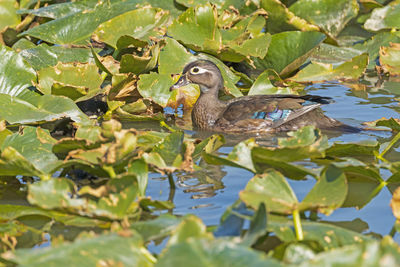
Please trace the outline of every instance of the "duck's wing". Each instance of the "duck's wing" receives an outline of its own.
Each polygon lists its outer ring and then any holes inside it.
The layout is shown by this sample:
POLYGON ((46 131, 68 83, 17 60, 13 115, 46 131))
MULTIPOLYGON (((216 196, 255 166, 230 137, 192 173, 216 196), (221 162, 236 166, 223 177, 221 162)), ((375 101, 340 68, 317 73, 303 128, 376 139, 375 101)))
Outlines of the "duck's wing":
POLYGON ((293 120, 319 107, 323 104, 327 104, 333 101, 330 98, 310 95, 303 96, 291 95, 261 95, 257 96, 247 96, 234 99, 228 102, 228 106, 222 114, 222 118, 231 124, 239 124, 243 125, 245 121, 250 124, 254 124, 254 120, 264 120, 269 127, 274 128, 281 126, 283 124, 293 120))

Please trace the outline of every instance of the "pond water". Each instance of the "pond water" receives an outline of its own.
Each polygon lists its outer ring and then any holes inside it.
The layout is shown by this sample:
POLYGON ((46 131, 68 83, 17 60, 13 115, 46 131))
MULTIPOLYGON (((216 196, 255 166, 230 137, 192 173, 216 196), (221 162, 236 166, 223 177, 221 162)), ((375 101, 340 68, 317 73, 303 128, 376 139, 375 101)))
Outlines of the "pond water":
MULTIPOLYGON (((220 218, 227 208, 238 199, 238 194, 254 175, 246 170, 225 166, 218 166, 208 165, 203 162, 198 162, 204 170, 189 174, 179 174, 173 175, 177 186, 174 192, 170 191, 167 177, 151 173, 146 195, 157 200, 173 200, 175 207, 171 212, 176 215, 193 214, 197 215, 209 226, 219 224, 220 218)), ((347 85, 334 82, 310 86, 305 90, 311 94, 333 97, 337 102, 322 107, 326 114, 347 124, 359 127, 362 122, 375 120, 384 117, 399 118, 400 107, 395 98, 400 96, 400 82, 387 81, 376 86, 373 79, 372 83, 367 81, 363 84, 347 85)), ((335 211, 329 216, 319 215, 322 220, 337 221, 351 221, 359 218, 369 226, 365 233, 371 232, 383 235, 389 234, 395 220, 390 207, 391 194, 385 186, 366 206, 359 210, 352 208, 342 208, 335 211)), ((7 204, 28 205, 26 198, 26 188, 22 180, 11 177, 0 178, 0 204, 7 204)), ((338 141, 353 142, 364 140, 379 140, 385 142, 391 139, 392 133, 388 131, 363 131, 359 133, 344 134, 340 133, 330 134, 330 142, 338 141)), ((316 182, 313 178, 301 181, 288 180, 300 201, 316 182)), ((392 160, 400 160, 400 152, 397 144, 394 149, 385 156, 392 160)), ((219 153, 228 155, 236 141, 228 140, 227 145, 219 149, 219 153)), ((259 140, 272 146, 276 138, 272 137, 267 140, 259 140)), ((161 246, 156 247, 150 245, 150 250, 159 251, 161 246)), ((399 235, 395 235, 395 241, 400 242, 399 235)), ((386 179, 389 175, 382 172, 382 176, 386 179)), ((191 131, 187 131, 187 134, 196 135, 191 131)), ((39 246, 48 246, 48 242, 39 246)), ((134 126, 130 124, 124 127, 134 126)))
MULTIPOLYGON (((208 225, 219 225, 220 218, 227 208, 237 200, 239 191, 243 189, 253 174, 245 170, 226 166, 213 166, 202 163, 206 170, 189 175, 185 174, 175 176, 177 187, 173 197, 175 207, 172 213, 182 215, 190 213, 197 215, 208 225)), ((392 93, 394 91, 400 92, 400 83, 390 81, 387 89, 385 82, 378 87, 365 81, 365 84, 351 85, 346 85, 334 82, 310 86, 306 89, 309 94, 333 97, 337 102, 327 105, 322 108, 327 115, 350 125, 360 127, 362 122, 375 120, 384 117, 399 117, 400 106, 394 98, 399 96, 392 93)), ((385 186, 370 203, 359 210, 355 208, 342 208, 335 211, 329 216, 320 215, 321 219, 332 221, 351 221, 358 218, 368 224, 369 228, 365 233, 372 232, 384 235, 390 234, 395 219, 389 205, 392 195, 385 186)), ((353 142, 364 140, 390 140, 392 133, 388 131, 364 131, 360 133, 343 134, 337 133, 329 138, 330 142, 338 141, 353 142)), ((172 199, 167 178, 154 175, 150 177, 147 194, 155 199, 163 200, 172 199)), ((315 183, 313 177, 303 181, 288 180, 300 201, 309 191, 315 183)), ((393 159, 397 156, 400 161, 400 155, 398 147, 386 156, 393 159)), ((227 154, 232 150, 232 146, 224 146, 218 151, 223 154, 227 154)), ((394 239, 400 241, 398 234, 394 239)), ((381 175, 386 179, 385 172, 381 175)))

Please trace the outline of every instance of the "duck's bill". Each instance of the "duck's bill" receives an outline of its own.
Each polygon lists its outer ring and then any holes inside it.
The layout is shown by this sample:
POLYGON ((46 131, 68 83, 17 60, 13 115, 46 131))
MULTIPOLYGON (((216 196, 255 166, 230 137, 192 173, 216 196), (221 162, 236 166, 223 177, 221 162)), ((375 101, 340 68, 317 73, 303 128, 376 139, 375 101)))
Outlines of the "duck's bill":
POLYGON ((187 78, 185 77, 187 76, 183 74, 175 84, 170 87, 170 91, 172 91, 184 86, 188 84, 189 84, 189 82, 187 78))

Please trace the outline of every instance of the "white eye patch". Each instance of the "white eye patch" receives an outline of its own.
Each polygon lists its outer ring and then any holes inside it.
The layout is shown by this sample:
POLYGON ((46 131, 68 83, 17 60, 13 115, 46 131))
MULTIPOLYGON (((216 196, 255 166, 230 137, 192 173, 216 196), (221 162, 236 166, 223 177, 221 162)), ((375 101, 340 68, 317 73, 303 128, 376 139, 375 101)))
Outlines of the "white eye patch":
POLYGON ((190 73, 194 75, 201 74, 203 73, 210 72, 209 70, 199 67, 194 67, 190 69, 190 73))

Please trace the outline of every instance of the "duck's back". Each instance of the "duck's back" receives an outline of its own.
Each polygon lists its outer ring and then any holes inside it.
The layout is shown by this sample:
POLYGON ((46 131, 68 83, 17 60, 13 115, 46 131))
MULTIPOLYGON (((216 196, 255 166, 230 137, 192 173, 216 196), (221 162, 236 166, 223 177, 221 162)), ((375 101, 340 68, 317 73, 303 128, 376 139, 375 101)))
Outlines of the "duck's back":
MULTIPOLYGON (((295 130, 307 125, 313 125, 319 128, 335 128, 344 126, 340 121, 325 116, 319 107, 323 104, 327 104, 332 102, 331 98, 309 95, 304 96, 290 95, 257 95, 255 96, 248 96, 236 98, 226 102, 226 107, 214 124, 213 129, 217 131, 242 133, 245 132, 274 132, 295 130)), ((348 130, 353 127, 349 126, 348 130)))

